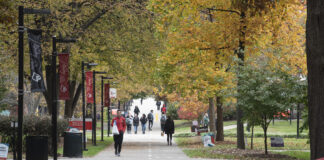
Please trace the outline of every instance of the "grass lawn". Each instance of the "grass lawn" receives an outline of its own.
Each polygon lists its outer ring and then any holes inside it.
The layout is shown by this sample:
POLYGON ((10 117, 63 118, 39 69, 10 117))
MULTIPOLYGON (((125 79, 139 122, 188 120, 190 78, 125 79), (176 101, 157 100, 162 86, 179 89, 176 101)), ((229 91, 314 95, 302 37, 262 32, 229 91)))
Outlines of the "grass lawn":
MULTIPOLYGON (((264 155, 263 140, 262 138, 256 138, 254 143, 255 149, 253 150, 248 149, 242 150, 236 149, 236 139, 232 138, 225 137, 225 142, 216 142, 216 145, 213 147, 204 147, 202 142, 201 137, 177 137, 176 140, 177 143, 189 157, 194 158, 207 158, 230 159, 289 159, 309 159, 309 152, 301 152, 297 154, 293 154, 297 151, 292 151, 278 152, 270 151, 270 154, 267 156, 264 155)), ((286 147, 281 149, 307 149, 302 147, 304 145, 309 146, 306 145, 304 140, 297 140, 297 142, 293 144, 294 143, 285 143, 286 147), (299 147, 294 147, 295 144, 299 147)), ((272 150, 271 146, 268 150, 272 150)), ((294 140, 292 138, 289 142, 294 140)))
MULTIPOLYGON (((175 132, 178 133, 190 133, 191 131, 191 127, 192 121, 190 120, 174 120, 175 126, 175 132)), ((227 126, 231 125, 235 125, 236 123, 235 119, 234 121, 224 121, 224 127, 227 126)))
MULTIPOLYGON (((274 126, 271 121, 271 123, 269 126, 267 134, 270 136, 276 135, 279 136, 292 137, 296 137, 297 133, 297 121, 295 120, 293 120, 291 125, 290 126, 290 122, 286 120, 276 120, 274 126)), ((263 135, 263 130, 260 126, 256 126, 254 129, 254 134, 257 136, 263 135)), ((224 131, 224 134, 227 135, 232 135, 236 136, 236 128, 234 129, 224 131)), ((308 131, 306 130, 299 134, 304 138, 307 137, 308 131)), ((251 133, 245 130, 245 134, 250 135, 251 133)), ((301 126, 302 122, 302 120, 300 123, 301 126)))
POLYGON ((282 152, 276 152, 276 153, 284 155, 286 155, 290 156, 295 157, 302 160, 309 160, 310 158, 310 152, 293 151, 292 151, 286 151, 282 152))

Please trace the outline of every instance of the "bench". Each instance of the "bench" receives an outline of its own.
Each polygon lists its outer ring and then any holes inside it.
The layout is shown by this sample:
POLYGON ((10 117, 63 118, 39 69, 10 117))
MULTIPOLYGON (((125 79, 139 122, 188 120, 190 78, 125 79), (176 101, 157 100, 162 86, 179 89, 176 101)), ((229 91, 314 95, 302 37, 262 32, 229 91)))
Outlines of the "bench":
POLYGON ((198 127, 197 130, 197 135, 200 136, 200 133, 204 133, 208 132, 208 127, 198 127))

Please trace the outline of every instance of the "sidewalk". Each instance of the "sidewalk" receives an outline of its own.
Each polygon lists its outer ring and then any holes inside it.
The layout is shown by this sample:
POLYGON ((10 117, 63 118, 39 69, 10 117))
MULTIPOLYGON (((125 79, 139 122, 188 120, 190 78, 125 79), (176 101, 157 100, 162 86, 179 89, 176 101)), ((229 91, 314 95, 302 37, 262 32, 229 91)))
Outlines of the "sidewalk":
MULTIPOLYGON (((159 126, 155 126, 158 124, 156 124, 152 131, 147 131, 145 135, 140 132, 135 135, 134 133, 130 134, 125 134, 124 139, 122 151, 120 157, 116 157, 114 154, 114 149, 112 145, 94 157, 90 158, 75 158, 72 160, 103 160, 107 159, 130 160, 138 160, 136 159, 145 160, 157 160, 161 159, 166 160, 172 160, 176 159, 179 160, 185 160, 189 159, 175 143, 174 140, 172 146, 167 146, 166 135, 162 138, 159 126)), ((69 159, 67 158, 60 158, 63 159, 69 159)), ((138 128, 141 129, 141 127, 138 128)))

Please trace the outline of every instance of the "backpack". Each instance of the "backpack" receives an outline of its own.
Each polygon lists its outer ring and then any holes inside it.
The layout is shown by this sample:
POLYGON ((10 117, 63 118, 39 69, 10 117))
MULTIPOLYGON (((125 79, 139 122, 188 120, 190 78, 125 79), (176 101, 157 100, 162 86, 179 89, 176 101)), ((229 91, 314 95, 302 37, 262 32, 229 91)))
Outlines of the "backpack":
POLYGON ((154 120, 153 119, 152 113, 149 113, 148 115, 148 119, 150 120, 154 120))
POLYGON ((126 124, 129 125, 131 124, 131 119, 130 118, 126 118, 126 124))
POLYGON ((166 118, 167 117, 163 116, 161 118, 161 123, 164 124, 165 124, 166 120, 166 118))

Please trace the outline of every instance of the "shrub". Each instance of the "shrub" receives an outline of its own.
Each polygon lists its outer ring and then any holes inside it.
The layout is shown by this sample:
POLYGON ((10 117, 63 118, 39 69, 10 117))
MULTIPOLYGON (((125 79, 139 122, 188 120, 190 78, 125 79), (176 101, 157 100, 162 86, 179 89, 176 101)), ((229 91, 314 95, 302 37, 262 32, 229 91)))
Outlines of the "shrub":
POLYGON ((177 114, 178 110, 177 107, 174 105, 176 104, 170 103, 167 108, 167 115, 172 117, 173 120, 177 120, 178 118, 178 112, 177 114))
MULTIPOLYGON (((42 136, 50 136, 51 134, 51 117, 49 116, 43 116, 27 115, 29 116, 24 116, 23 127, 23 134, 27 136, 33 136, 31 135, 42 136)), ((14 133, 14 129, 11 126, 11 121, 15 120, 16 121, 17 121, 17 117, 0 116, 0 135, 4 137, 9 136, 10 136, 14 133)), ((68 126, 68 120, 64 119, 58 119, 57 124, 58 128, 57 129, 59 135, 62 135, 66 130, 68 126)))

